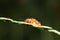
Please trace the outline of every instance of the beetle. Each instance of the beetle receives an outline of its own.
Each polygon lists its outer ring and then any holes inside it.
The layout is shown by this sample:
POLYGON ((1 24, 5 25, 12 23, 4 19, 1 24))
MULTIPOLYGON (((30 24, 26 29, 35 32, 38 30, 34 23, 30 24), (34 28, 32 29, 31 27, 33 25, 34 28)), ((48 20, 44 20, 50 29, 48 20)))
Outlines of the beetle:
POLYGON ((25 22, 29 23, 35 26, 41 26, 41 23, 37 20, 34 18, 27 18, 26 20, 25 18, 25 22))

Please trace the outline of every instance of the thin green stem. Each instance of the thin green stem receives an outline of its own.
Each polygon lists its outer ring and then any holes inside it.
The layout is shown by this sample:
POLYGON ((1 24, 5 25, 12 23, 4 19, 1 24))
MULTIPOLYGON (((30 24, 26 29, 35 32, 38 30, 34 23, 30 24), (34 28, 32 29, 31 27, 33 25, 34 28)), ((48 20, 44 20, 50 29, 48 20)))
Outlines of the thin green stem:
POLYGON ((0 20, 8 20, 14 23, 20 24, 24 24, 31 25, 34 27, 40 28, 44 28, 48 29, 49 32, 53 32, 59 35, 60 35, 60 32, 56 30, 51 27, 47 26, 37 26, 30 23, 27 23, 23 21, 17 21, 9 18, 1 17, 0 16, 0 20))

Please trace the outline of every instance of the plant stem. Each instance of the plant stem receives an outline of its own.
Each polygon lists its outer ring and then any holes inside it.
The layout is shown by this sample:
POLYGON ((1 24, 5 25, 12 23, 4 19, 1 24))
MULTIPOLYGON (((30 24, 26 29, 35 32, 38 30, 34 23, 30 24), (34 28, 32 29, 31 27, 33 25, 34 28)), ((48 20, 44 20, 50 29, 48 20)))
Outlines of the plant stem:
POLYGON ((24 24, 31 25, 34 27, 40 28, 44 28, 48 29, 49 32, 53 32, 59 35, 60 35, 60 32, 56 30, 51 27, 47 26, 44 26, 40 25, 42 26, 37 26, 30 23, 27 23, 23 21, 17 21, 9 18, 1 17, 0 16, 0 20, 8 20, 14 23, 20 24, 24 24))

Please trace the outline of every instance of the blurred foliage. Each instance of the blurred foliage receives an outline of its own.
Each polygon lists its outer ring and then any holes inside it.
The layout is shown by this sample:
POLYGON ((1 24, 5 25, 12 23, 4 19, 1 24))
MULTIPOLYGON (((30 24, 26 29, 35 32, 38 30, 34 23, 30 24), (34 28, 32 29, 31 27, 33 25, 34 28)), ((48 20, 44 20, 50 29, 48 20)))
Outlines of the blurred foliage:
MULTIPOLYGON (((0 16, 11 18, 17 20, 25 20, 27 18, 31 17, 35 18, 41 22, 43 26, 44 25, 50 26, 60 31, 59 27, 60 29, 59 25, 60 27, 60 0, 0 0, 0 16)), ((33 26, 21 25, 12 23, 8 21, 0 21, 0 40, 60 40, 60 36, 56 35, 57 34, 49 33, 49 32, 45 30, 44 31, 31 27, 33 26)))

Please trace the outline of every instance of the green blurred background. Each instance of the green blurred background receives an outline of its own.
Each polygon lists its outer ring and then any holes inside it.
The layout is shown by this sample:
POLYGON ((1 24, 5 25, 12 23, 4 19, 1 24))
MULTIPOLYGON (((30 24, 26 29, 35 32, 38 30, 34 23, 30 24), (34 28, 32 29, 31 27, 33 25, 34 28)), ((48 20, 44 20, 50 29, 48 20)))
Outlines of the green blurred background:
MULTIPOLYGON (((31 17, 35 18, 40 21, 42 25, 45 25, 53 27, 55 29, 60 31, 60 0, 0 0, 0 16, 11 18, 15 20, 22 20, 23 21, 27 18, 31 17)), ((28 25, 21 25, 13 23, 9 21, 0 21, 0 40, 60 40, 60 36, 56 34, 48 32, 47 30, 41 30, 28 25)))

